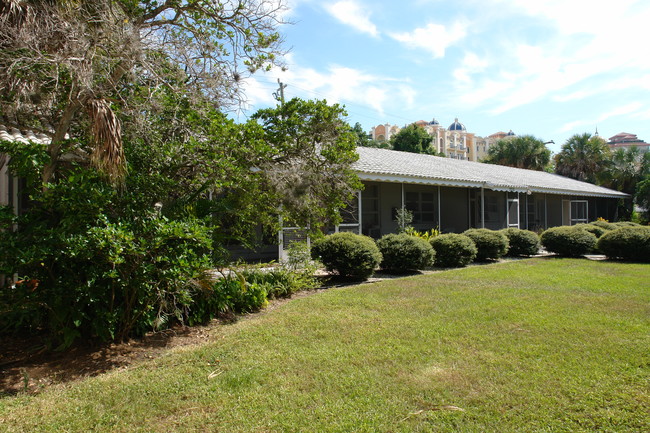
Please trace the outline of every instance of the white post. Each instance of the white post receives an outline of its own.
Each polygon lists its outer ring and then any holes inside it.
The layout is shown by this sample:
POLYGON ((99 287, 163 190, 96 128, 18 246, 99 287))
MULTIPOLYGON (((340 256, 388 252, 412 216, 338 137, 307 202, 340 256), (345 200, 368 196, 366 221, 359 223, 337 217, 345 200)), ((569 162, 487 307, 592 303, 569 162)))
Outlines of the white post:
POLYGON ((358 192, 358 226, 359 224, 358 230, 358 232, 361 236, 362 232, 362 192, 360 189, 358 192))
POLYGON ((441 234, 442 231, 441 220, 441 194, 440 185, 438 185, 438 230, 441 234))

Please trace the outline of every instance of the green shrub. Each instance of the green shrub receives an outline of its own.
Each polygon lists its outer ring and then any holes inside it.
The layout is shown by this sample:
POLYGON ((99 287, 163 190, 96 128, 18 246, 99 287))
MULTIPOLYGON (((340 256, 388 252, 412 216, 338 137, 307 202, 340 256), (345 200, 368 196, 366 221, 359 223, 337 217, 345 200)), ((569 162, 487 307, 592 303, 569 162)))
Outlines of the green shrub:
POLYGON ((602 219, 597 220, 590 223, 591 224, 609 231, 609 230, 613 230, 617 228, 614 224, 609 222, 602 219))
POLYGON ((573 227, 581 228, 593 234, 598 238, 599 238, 604 234, 609 231, 610 231, 610 229, 606 229, 598 225, 591 223, 587 224, 577 224, 573 227))
POLYGON ((299 291, 310 289, 317 287, 318 282, 314 275, 315 268, 311 267, 298 269, 293 269, 284 266, 281 266, 270 269, 251 269, 243 271, 242 274, 246 282, 258 284, 264 286, 270 299, 284 297, 288 297, 299 291))
POLYGON ((382 260, 381 254, 373 239, 369 237, 348 232, 342 232, 326 236, 314 242, 312 249, 312 258, 320 260, 328 271, 337 273, 342 276, 363 279, 367 278, 372 275, 375 269, 382 260))
POLYGON ((515 257, 520 256, 531 256, 536 254, 539 252, 540 244, 539 236, 534 232, 528 230, 524 230, 516 228, 508 228, 501 231, 507 236, 509 243, 509 247, 507 255, 515 257))
POLYGON ((476 261, 480 261, 495 260, 505 255, 508 250, 508 239, 506 235, 498 231, 489 230, 484 228, 472 229, 466 230, 463 234, 471 239, 476 246, 477 250, 476 261))
POLYGON ((541 236, 540 241, 547 251, 563 256, 578 257, 587 254, 593 250, 596 245, 596 236, 589 232, 579 227, 571 226, 561 226, 550 228, 543 232, 541 236))
POLYGON ((390 272, 405 272, 411 270, 423 269, 433 264, 435 253, 430 244, 426 240, 404 233, 400 234, 389 234, 384 236, 376 242, 383 258, 379 267, 390 272))
POLYGON ((619 222, 611 223, 614 227, 614 228, 629 227, 644 227, 639 224, 634 222, 628 221, 617 221, 619 222))
POLYGON ((650 262, 650 228, 644 227, 621 227, 621 228, 611 231, 603 235, 598 241, 598 249, 609 258, 643 262, 650 262))
POLYGON ((435 252, 435 265, 439 267, 462 267, 467 265, 473 261, 477 254, 477 248, 471 238, 461 234, 450 233, 439 235, 431 240, 431 244, 435 252))

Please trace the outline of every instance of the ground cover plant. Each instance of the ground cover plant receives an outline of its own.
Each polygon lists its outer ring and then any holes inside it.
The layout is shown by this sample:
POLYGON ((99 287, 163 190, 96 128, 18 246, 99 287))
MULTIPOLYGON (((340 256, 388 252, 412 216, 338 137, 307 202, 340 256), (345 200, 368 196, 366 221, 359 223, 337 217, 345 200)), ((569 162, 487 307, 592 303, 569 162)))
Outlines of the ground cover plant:
POLYGON ((482 432, 583 432, 592 431, 633 432, 650 431, 648 376, 650 332, 648 265, 584 260, 536 258, 333 289, 291 301, 267 313, 214 330, 208 345, 176 351, 152 362, 77 383, 55 386, 36 396, 26 395, 0 398, 0 418, 5 431, 129 432, 133 431, 324 432, 482 432))

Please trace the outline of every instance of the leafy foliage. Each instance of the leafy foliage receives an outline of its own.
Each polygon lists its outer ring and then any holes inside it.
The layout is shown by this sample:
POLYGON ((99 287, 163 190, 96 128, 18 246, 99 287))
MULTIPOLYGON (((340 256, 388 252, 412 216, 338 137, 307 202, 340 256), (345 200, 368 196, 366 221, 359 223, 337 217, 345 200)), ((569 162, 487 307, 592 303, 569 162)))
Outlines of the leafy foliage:
POLYGON ((433 264, 435 253, 429 242, 423 239, 403 233, 399 234, 389 234, 384 236, 376 242, 383 258, 379 267, 390 272, 402 273, 411 270, 425 269, 433 264))
POLYGON ((607 169, 610 158, 610 150, 606 143, 602 138, 585 133, 586 134, 577 134, 569 138, 555 157, 556 167, 556 173, 582 181, 593 183, 597 183, 598 175, 607 169))
POLYGON ((433 228, 427 231, 421 232, 416 230, 412 227, 407 227, 404 233, 408 234, 408 235, 417 237, 423 239, 428 242, 429 242, 436 236, 440 235, 440 230, 433 228))
POLYGON ((592 251, 596 245, 596 236, 593 234, 579 227, 571 226, 560 226, 550 228, 543 232, 540 238, 542 244, 547 251, 563 256, 574 257, 578 257, 587 254, 592 251))
POLYGON ((482 228, 480 229, 472 229, 466 230, 463 234, 471 239, 476 246, 477 250, 476 261, 496 260, 506 254, 508 250, 508 237, 500 231, 495 231, 482 228))
POLYGON ((481 162, 542 171, 549 165, 551 152, 546 146, 543 141, 530 135, 526 135, 499 140, 490 146, 487 157, 481 162))
POLYGON ((622 227, 615 230, 605 233, 598 241, 597 245, 599 250, 609 258, 643 262, 650 262, 650 228, 646 227, 622 227))
POLYGON ((391 137, 390 142, 391 146, 395 150, 415 153, 436 154, 435 150, 431 145, 433 138, 425 129, 415 124, 410 124, 391 137))
POLYGON ((372 275, 383 258, 375 242, 369 237, 348 232, 342 232, 326 236, 316 241, 312 247, 312 257, 321 261, 325 266, 328 271, 337 273, 342 276, 360 279, 365 279, 372 275))
POLYGON ((502 229, 502 231, 508 239, 509 245, 507 255, 516 257, 519 256, 531 256, 536 254, 539 252, 540 244, 539 236, 534 232, 515 228, 502 229))
POLYGON ((477 255, 478 250, 472 239, 467 236, 462 234, 449 233, 447 234, 442 234, 432 239, 430 242, 435 252, 435 265, 438 267, 463 267, 473 262, 477 255))

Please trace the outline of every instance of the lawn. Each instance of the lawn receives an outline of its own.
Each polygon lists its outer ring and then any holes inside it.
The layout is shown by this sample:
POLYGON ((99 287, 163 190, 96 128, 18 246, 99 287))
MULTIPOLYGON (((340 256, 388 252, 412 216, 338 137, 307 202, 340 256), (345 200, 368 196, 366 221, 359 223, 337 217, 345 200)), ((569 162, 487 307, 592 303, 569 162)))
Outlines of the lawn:
POLYGON ((279 308, 215 329, 210 345, 173 351, 158 359, 80 382, 55 386, 37 395, 0 398, 0 425, 5 431, 221 432, 650 432, 650 265, 542 258, 476 267, 327 290, 286 303, 279 308))

